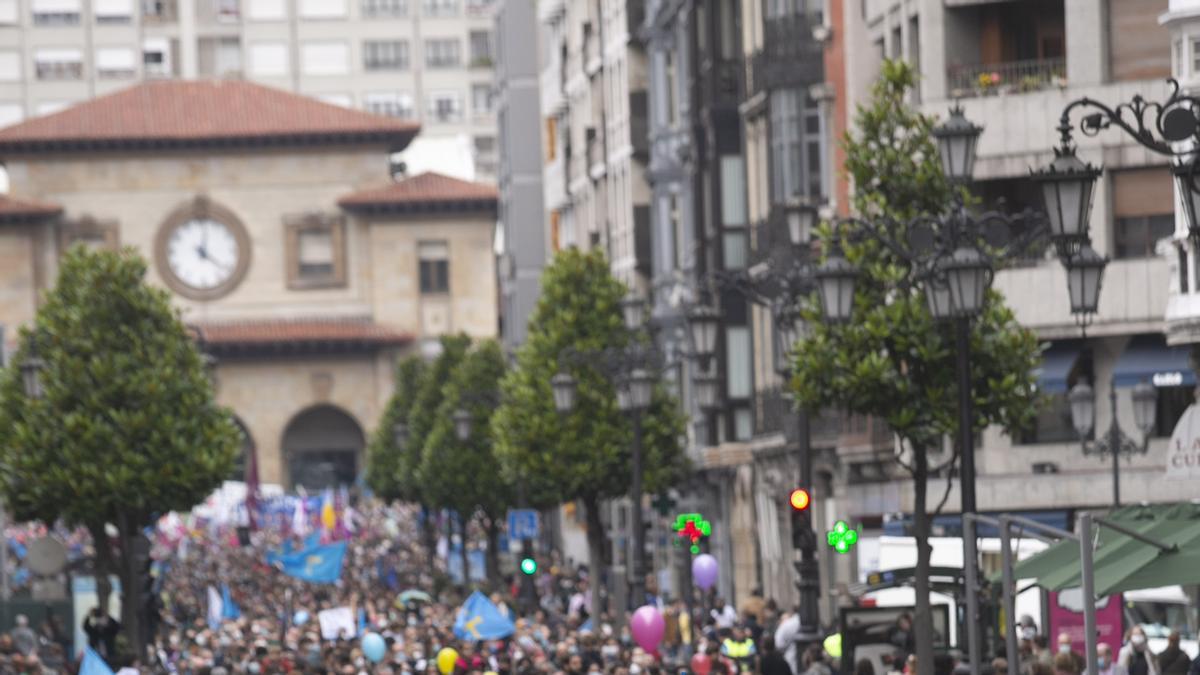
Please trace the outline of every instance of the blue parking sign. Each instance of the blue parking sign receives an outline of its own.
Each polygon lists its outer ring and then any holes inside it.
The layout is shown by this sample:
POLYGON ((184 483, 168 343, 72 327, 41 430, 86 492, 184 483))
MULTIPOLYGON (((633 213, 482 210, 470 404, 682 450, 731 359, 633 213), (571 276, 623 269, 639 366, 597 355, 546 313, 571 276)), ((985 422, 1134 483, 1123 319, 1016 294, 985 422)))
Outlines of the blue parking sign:
POLYGON ((538 538, 539 524, 538 511, 531 509, 513 509, 508 512, 508 537, 513 540, 538 538))

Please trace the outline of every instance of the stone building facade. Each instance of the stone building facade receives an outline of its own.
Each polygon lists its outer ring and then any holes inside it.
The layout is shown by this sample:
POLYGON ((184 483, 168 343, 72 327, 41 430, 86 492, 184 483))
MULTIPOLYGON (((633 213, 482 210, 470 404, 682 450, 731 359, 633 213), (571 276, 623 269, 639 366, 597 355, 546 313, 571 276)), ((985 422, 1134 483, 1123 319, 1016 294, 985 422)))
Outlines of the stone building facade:
POLYGON ((361 450, 391 391, 395 357, 442 334, 464 332, 479 339, 496 335, 495 278, 491 245, 496 200, 495 189, 434 174, 396 179, 389 175, 389 154, 406 146, 419 130, 414 124, 354 111, 250 83, 157 82, 144 84, 0 131, 0 157, 11 178, 11 192, 0 215, 0 258, 11 260, 0 280, 0 319, 10 337, 35 314, 39 295, 53 284, 60 255, 72 244, 132 247, 149 260, 148 282, 168 288, 185 322, 197 327, 208 350, 218 357, 218 402, 233 409, 246 434, 247 450, 256 452, 262 482, 315 487, 352 481, 363 469, 361 450))

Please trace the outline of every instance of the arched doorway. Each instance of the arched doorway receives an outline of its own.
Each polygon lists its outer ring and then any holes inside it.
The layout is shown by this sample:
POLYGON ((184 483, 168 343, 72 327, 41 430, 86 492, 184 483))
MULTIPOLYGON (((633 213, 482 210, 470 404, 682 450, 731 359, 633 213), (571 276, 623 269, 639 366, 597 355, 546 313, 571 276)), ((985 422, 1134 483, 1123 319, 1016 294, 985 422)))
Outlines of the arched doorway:
POLYGON ((354 483, 359 472, 360 456, 364 446, 364 435, 358 423, 346 413, 334 406, 320 405, 306 410, 295 417, 285 430, 282 446, 291 488, 301 486, 310 491, 354 483))

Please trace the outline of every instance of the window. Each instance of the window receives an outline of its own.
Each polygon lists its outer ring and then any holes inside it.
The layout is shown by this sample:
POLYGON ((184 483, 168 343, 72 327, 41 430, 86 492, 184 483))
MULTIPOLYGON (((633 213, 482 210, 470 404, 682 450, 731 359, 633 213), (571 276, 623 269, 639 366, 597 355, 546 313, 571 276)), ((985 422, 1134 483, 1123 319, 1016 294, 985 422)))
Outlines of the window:
POLYGON ((364 68, 368 71, 393 70, 406 70, 409 66, 409 49, 408 42, 404 40, 388 40, 386 41, 366 41, 363 45, 364 68))
POLYGON ((143 71, 147 77, 161 77, 170 76, 172 72, 170 57, 170 46, 168 40, 164 38, 148 38, 143 43, 143 71))
POLYGON ((18 9, 17 0, 0 0, 0 25, 15 25, 18 21, 18 9))
POLYGON ((344 234, 344 224, 339 218, 318 214, 305 214, 285 218, 287 250, 288 286, 293 289, 323 288, 344 286, 346 282, 344 234))
POLYGON ((475 114, 486 114, 492 112, 493 102, 493 92, 491 84, 472 84, 472 109, 475 114))
POLYGON ((286 18, 286 10, 284 0, 249 0, 248 17, 254 20, 282 20, 286 18))
POLYGON ((740 227, 746 225, 746 187, 742 157, 738 155, 723 155, 720 160, 720 172, 722 215, 723 224, 727 227, 740 227))
POLYGON ((441 38, 425 40, 425 58, 426 66, 433 68, 443 68, 459 66, 461 61, 460 46, 459 40, 454 38, 441 38))
POLYGON ((753 378, 752 373, 753 363, 750 330, 748 326, 729 326, 726 330, 727 364, 727 396, 731 399, 746 399, 753 395, 753 378))
POLYGON ((344 18, 347 13, 346 0, 300 0, 300 5, 299 12, 301 17, 306 18, 344 18))
POLYGON ((458 93, 451 91, 435 91, 430 94, 428 115, 436 122, 452 122, 459 121, 462 116, 462 103, 458 93))
POLYGON ((131 22, 133 13, 133 0, 94 0, 93 10, 97 23, 104 24, 121 24, 131 22))
POLYGON ((673 126, 678 120, 678 104, 676 88, 678 79, 676 69, 676 62, 674 52, 668 51, 664 55, 665 64, 664 71, 665 71, 666 123, 673 126))
POLYGON ((38 49, 34 54, 35 72, 38 80, 76 80, 81 79, 83 74, 82 51, 74 48, 64 48, 60 49, 38 49))
POLYGON ((1024 444, 1032 444, 1078 442, 1078 435, 1072 422, 1070 405, 1068 397, 1070 389, 1080 382, 1093 382, 1093 373, 1090 357, 1085 353, 1080 355, 1069 373, 1064 391, 1050 392, 1042 392, 1045 403, 1040 407, 1031 425, 1020 432, 1019 443, 1024 444))
POLYGON ((458 0, 423 0, 423 8, 424 12, 427 16, 442 17, 453 16, 458 13, 458 0))
POLYGON ((1174 229, 1173 207, 1175 198, 1170 173, 1161 167, 1150 168, 1115 171, 1112 175, 1112 198, 1114 238, 1113 256, 1117 258, 1137 258, 1154 257, 1157 240, 1172 236, 1174 229))
POLYGON ((481 155, 490 155, 495 153, 496 149, 496 136, 476 136, 473 141, 475 153, 481 155))
POLYGON ((770 134, 772 197, 776 203, 799 197, 809 197, 820 200, 825 194, 823 123, 820 106, 797 89, 773 91, 770 100, 770 134))
POLYGON ((20 52, 13 50, 0 51, 0 82, 17 82, 22 80, 20 52))
POLYGON ((1115 239, 1114 256, 1118 259, 1156 257, 1155 248, 1158 241, 1173 235, 1175 223, 1173 214, 1169 215, 1120 217, 1114 219, 1115 239))
POLYGON ((448 245, 444 242, 420 242, 418 246, 419 252, 419 277, 420 293, 425 294, 443 294, 449 292, 449 272, 448 245))
POLYGON ((415 117, 414 103, 411 95, 399 92, 370 92, 364 95, 364 109, 375 114, 404 119, 411 119, 415 117))
POLYGON ((321 42, 319 43, 306 43, 301 45, 301 54, 302 72, 307 75, 344 75, 349 73, 349 49, 347 44, 343 42, 321 42))
POLYGON ((289 72, 287 47, 285 43, 258 43, 250 46, 250 68, 253 75, 258 76, 286 76, 289 72))
POLYGON ((80 21, 81 9, 80 0, 33 0, 31 7, 33 18, 33 24, 41 26, 77 25, 80 21))
POLYGON ((676 270, 684 270, 688 267, 689 248, 680 206, 680 200, 676 193, 667 198, 667 217, 670 225, 674 246, 673 262, 676 270))
POLYGON ((490 31, 476 31, 472 30, 469 35, 470 53, 470 65, 474 67, 490 67, 493 63, 493 58, 490 31))
POLYGON ((387 17, 401 17, 406 15, 408 11, 408 4, 407 0, 362 0, 362 13, 365 18, 387 17))
POLYGON ((97 49, 95 64, 97 76, 103 79, 123 79, 136 77, 136 54, 133 49, 120 47, 102 47, 97 49))
POLYGON ((92 250, 116 250, 118 246, 118 225, 116 221, 99 222, 91 218, 86 217, 82 219, 64 222, 59 229, 59 253, 64 253, 75 244, 81 244, 92 250))

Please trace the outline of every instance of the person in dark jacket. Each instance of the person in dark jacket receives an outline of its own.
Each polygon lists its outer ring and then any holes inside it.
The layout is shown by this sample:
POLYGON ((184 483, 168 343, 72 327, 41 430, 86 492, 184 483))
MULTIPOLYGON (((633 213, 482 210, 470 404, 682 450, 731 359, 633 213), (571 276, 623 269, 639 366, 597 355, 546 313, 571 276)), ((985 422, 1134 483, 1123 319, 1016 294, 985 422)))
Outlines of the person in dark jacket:
POLYGON ((1179 648, 1181 636, 1178 631, 1174 630, 1169 633, 1167 648, 1157 656, 1159 675, 1187 675, 1190 668, 1190 659, 1186 653, 1179 648))
POLYGON ((97 606, 84 618, 83 628, 88 640, 89 646, 103 658, 111 658, 116 656, 116 637, 120 632, 121 624, 110 616, 101 607, 97 606))
POLYGON ((784 656, 776 647, 774 637, 768 634, 763 637, 762 642, 762 656, 760 667, 762 675, 794 675, 789 664, 784 656))

